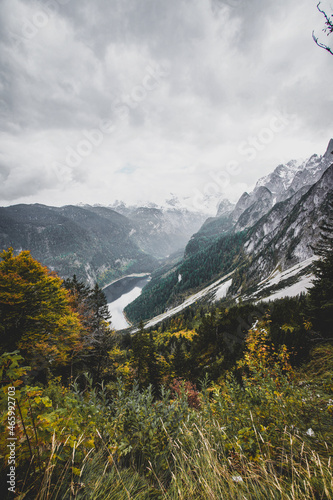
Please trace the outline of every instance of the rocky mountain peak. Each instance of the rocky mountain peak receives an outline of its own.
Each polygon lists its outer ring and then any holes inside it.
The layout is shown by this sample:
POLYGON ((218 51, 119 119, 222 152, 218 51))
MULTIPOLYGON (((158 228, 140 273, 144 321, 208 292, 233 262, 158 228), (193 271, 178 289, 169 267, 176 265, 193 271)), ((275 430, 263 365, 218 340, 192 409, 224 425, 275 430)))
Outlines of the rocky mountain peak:
POLYGON ((324 155, 325 158, 329 158, 328 159, 333 161, 333 138, 331 139, 330 140, 327 149, 324 155))
POLYGON ((228 199, 224 199, 219 203, 217 213, 217 215, 215 216, 220 217, 224 215, 227 215, 232 212, 232 211, 235 207, 235 204, 231 203, 228 199))
POLYGON ((272 196, 272 192, 265 186, 261 186, 256 190, 256 194, 258 198, 263 198, 261 197, 267 198, 271 198, 272 196))
POLYGON ((240 216, 251 204, 251 196, 246 192, 244 192, 241 196, 231 214, 231 218, 233 223, 236 223, 240 216))

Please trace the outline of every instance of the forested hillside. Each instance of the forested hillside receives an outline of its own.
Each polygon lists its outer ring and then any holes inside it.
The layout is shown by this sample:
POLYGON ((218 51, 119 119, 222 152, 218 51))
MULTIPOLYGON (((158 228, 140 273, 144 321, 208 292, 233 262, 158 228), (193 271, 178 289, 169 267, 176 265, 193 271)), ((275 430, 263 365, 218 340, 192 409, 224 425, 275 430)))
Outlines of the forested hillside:
POLYGON ((133 302, 126 307, 125 311, 130 321, 136 322, 150 318, 161 313, 167 308, 172 307, 178 303, 191 291, 193 291, 215 279, 221 275, 226 274, 231 271, 242 262, 243 255, 241 251, 242 245, 245 239, 246 232, 241 233, 224 235, 200 251, 186 256, 181 263, 169 269, 159 269, 152 277, 152 279, 143 290, 142 294, 133 302))
POLYGON ((243 304, 226 307, 192 306, 177 317, 164 321, 157 330, 145 330, 142 325, 134 335, 118 336, 110 327, 104 294, 98 286, 89 287, 75 277, 64 281, 32 258, 27 251, 15 256, 12 250, 2 252, 0 265, 1 385, 1 445, 3 461, 1 472, 1 491, 8 493, 3 498, 13 498, 7 484, 7 465, 15 452, 15 494, 17 498, 38 499, 73 498, 78 499, 117 498, 205 499, 209 490, 211 498, 290 498, 300 500, 306 498, 333 498, 332 442, 333 356, 332 336, 333 300, 333 259, 329 239, 323 240, 321 250, 323 257, 316 266, 316 283, 308 295, 262 304, 243 304), (17 438, 13 449, 7 448, 9 433, 17 438))
POLYGON ((158 264, 155 258, 143 252, 130 237, 132 226, 127 218, 110 209, 100 208, 97 212, 91 209, 77 206, 51 207, 38 204, 33 205, 19 205, 7 207, 0 207, 0 248, 6 248, 12 246, 16 252, 23 250, 29 250, 35 258, 51 268, 64 278, 71 277, 74 273, 88 283, 98 282, 102 285, 107 283, 120 276, 136 272, 149 272, 156 268, 158 264))

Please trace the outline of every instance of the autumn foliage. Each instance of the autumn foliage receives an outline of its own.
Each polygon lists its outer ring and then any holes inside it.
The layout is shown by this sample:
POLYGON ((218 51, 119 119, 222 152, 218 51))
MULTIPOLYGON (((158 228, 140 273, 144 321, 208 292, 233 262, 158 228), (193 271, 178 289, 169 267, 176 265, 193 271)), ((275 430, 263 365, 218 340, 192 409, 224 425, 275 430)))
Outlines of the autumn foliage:
POLYGON ((5 489, 8 458, 7 435, 10 413, 7 396, 15 392, 15 429, 17 460, 17 498, 48 500, 55 498, 147 498, 190 499, 289 498, 295 500, 333 498, 332 442, 333 386, 333 348, 330 342, 309 346, 312 326, 307 320, 306 299, 285 299, 271 306, 271 313, 257 311, 252 304, 208 310, 202 306, 154 331, 146 329, 142 323, 135 333, 124 335, 111 331, 105 297, 97 284, 92 288, 74 278, 64 281, 23 251, 15 257, 13 249, 1 253, 0 272, 0 376, 1 380, 0 401, 0 490, 5 489))
POLYGON ((62 366, 72 363, 83 347, 84 339, 84 332, 77 313, 73 309, 70 304, 69 293, 63 288, 61 279, 38 262, 32 258, 28 251, 24 251, 15 257, 12 249, 1 252, 0 273, 0 323, 1 345, 8 351, 18 348, 24 353, 33 367, 39 369, 43 366, 62 366))

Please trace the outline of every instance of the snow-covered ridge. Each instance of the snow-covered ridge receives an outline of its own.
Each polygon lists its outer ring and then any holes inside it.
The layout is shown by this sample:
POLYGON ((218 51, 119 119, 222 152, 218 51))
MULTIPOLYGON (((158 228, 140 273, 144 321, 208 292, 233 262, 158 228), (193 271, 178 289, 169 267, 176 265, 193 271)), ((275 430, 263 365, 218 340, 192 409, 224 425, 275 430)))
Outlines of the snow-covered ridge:
POLYGON ((254 191, 263 186, 268 187, 273 194, 280 194, 278 188, 283 187, 284 190, 288 189, 292 182, 297 171, 304 169, 304 160, 292 160, 285 165, 281 164, 275 168, 273 172, 259 179, 256 184, 254 191), (279 178, 281 184, 279 187, 276 183, 279 178))
MULTIPOLYGON (((145 200, 142 200, 134 204, 129 204, 122 202, 124 201, 116 200, 111 204, 109 204, 107 208, 109 208, 124 214, 134 212, 141 209, 153 209, 160 210, 164 212, 194 213, 195 214, 199 213, 198 210, 193 207, 192 198, 188 197, 180 198, 171 193, 169 197, 164 200, 161 200, 158 204, 156 203, 145 200)), ((203 209, 200 213, 202 212, 207 213, 203 209)), ((208 215, 212 215, 210 210, 209 213, 208 215)))
MULTIPOLYGON (((246 192, 240 197, 232 214, 232 219, 235 224, 235 228, 239 231, 252 226, 257 221, 279 202, 287 200, 301 192, 304 194, 314 184, 318 181, 331 164, 333 159, 333 140, 331 139, 324 155, 319 157, 316 153, 306 160, 292 160, 285 164, 280 164, 269 174, 263 177, 258 180, 253 191, 249 193, 246 192)), ((293 198, 296 203, 297 196, 293 198)))

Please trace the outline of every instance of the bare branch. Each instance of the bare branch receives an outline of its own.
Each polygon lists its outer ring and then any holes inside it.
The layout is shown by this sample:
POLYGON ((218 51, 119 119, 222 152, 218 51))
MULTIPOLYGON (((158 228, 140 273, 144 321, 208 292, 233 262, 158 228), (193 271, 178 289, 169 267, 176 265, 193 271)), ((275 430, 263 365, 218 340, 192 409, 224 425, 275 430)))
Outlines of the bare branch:
POLYGON ((319 5, 320 7, 321 2, 320 1, 317 5, 317 7, 318 11, 322 13, 324 16, 326 20, 326 24, 327 24, 331 31, 332 33, 333 29, 333 23, 329 18, 324 10, 320 9, 319 5))
POLYGON ((333 52, 331 48, 325 45, 318 41, 318 38, 314 35, 314 31, 312 34, 312 37, 316 44, 320 47, 326 50, 332 55, 333 55, 333 52))
MULTIPOLYGON (((330 31, 327 33, 327 37, 328 36, 333 33, 333 23, 330 18, 326 13, 325 11, 320 8, 321 2, 320 0, 317 5, 317 7, 318 11, 324 15, 326 21, 325 23, 327 27, 321 31, 325 32, 330 31)), ((332 55, 333 55, 333 51, 329 46, 319 42, 318 37, 315 36, 314 31, 312 33, 312 37, 314 41, 319 47, 324 49, 330 53, 332 55)))

